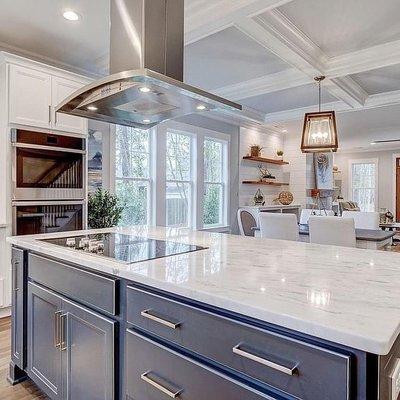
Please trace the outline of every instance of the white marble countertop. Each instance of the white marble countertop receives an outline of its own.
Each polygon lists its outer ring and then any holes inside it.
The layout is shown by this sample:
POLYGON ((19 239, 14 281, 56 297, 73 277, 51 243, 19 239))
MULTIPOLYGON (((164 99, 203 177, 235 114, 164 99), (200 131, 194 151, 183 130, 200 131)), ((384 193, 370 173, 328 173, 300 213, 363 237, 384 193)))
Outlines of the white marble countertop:
POLYGON ((29 236, 7 238, 10 243, 67 261, 148 285, 288 328, 375 354, 387 354, 400 332, 400 254, 388 252, 318 245, 299 242, 292 242, 159 227, 137 227, 89 231, 93 233, 111 231, 206 246, 210 249, 128 265, 104 258, 42 242, 36 239, 64 236, 66 233, 29 236))

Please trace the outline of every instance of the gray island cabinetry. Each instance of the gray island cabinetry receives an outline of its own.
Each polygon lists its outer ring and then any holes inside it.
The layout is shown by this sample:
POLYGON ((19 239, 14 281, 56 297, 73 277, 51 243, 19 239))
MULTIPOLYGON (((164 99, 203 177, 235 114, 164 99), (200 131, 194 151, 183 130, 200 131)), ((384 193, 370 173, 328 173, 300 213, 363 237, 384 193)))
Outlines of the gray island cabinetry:
MULTIPOLYGON (((65 249, 65 256, 33 246, 26 242, 13 243, 12 261, 13 278, 12 356, 9 380, 15 384, 29 377, 52 399, 87 400, 150 400, 174 398, 185 400, 281 400, 285 399, 330 400, 389 400, 393 398, 391 373, 400 354, 399 340, 394 342, 388 354, 379 354, 297 330, 287 328, 233 309, 186 296, 140 278, 140 274, 149 275, 149 271, 159 268, 158 262, 169 264, 168 257, 161 261, 148 261, 138 264, 134 274, 128 270, 135 267, 126 265, 117 271, 114 264, 107 272, 102 268, 94 268, 95 263, 105 263, 100 257, 89 254, 80 254, 81 259, 86 258, 92 262, 77 263, 77 258, 67 256, 73 252, 65 249)), ((186 254, 177 257, 175 261, 207 256, 207 248, 194 255, 186 254)), ((180 274, 180 280, 174 285, 185 284, 180 274)))

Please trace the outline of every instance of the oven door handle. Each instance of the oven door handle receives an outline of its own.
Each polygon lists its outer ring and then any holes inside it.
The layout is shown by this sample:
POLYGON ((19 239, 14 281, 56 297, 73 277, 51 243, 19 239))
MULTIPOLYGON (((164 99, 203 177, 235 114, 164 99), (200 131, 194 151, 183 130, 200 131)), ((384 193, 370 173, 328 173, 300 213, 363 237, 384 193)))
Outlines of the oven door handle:
POLYGON ((86 152, 85 150, 66 148, 58 147, 41 145, 16 142, 11 144, 13 147, 29 149, 47 150, 51 151, 64 152, 80 154, 84 155, 86 152))

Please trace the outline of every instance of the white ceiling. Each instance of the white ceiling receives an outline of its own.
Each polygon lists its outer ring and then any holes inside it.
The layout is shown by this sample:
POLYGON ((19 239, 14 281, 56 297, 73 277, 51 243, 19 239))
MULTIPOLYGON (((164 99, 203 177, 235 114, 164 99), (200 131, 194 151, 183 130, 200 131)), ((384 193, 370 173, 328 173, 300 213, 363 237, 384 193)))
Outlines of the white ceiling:
POLYGON ((15 47, 43 57, 52 59, 72 66, 76 68, 94 72, 98 72, 94 63, 109 52, 109 0, 0 0, 0 46, 6 49, 15 47), (71 8, 83 16, 81 21, 71 22, 64 19, 62 15, 63 11, 71 8))
MULTIPOLYGON (((398 19, 400 8, 400 0, 331 0, 185 0, 185 81, 266 113, 270 128, 279 131, 285 127, 300 133, 302 116, 307 112, 317 109, 317 93, 313 77, 322 74, 328 76, 323 85, 323 104, 338 112, 338 122, 343 145, 366 148, 376 136, 395 135, 400 131, 400 118, 392 118, 392 113, 400 111, 400 26, 398 19)), ((0 47, 24 54, 72 69, 89 73, 105 73, 108 63, 109 41, 109 0, 0 0, 0 47), (83 16, 80 22, 68 22, 61 17, 64 9, 74 9, 83 16)))
POLYGON ((354 80, 367 91, 367 93, 371 95, 380 93, 385 92, 389 92, 395 90, 400 90, 400 64, 390 66, 372 70, 356 74, 351 75, 352 79, 354 80))
POLYGON ((400 0, 385 0, 381 1, 369 0, 296 0, 282 6, 278 9, 288 18, 330 57, 336 56, 395 40, 400 39, 400 26, 399 22, 400 8, 400 0))
MULTIPOLYGON (((318 100, 318 90, 316 84, 309 84, 307 85, 299 86, 254 97, 244 99, 241 103, 245 105, 261 111, 267 112, 267 114, 282 111, 293 108, 313 106, 317 104, 318 100)), ((321 98, 323 103, 336 101, 338 100, 326 90, 322 88, 321 93, 321 98)))
POLYGON ((221 31, 190 45, 185 47, 185 81, 195 86, 200 86, 205 89, 213 89, 243 81, 278 72, 290 68, 287 64, 233 26, 221 31))

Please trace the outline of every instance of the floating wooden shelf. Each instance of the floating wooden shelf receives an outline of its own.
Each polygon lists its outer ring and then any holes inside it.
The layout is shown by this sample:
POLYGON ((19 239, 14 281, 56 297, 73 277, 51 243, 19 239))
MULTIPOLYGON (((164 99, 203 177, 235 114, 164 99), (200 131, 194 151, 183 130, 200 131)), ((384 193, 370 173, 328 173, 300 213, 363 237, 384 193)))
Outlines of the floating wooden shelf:
POLYGON ((247 181, 242 181, 242 184, 260 185, 267 185, 278 186, 282 186, 289 185, 289 183, 276 182, 268 181, 249 181, 245 180, 247 181))
POLYGON ((267 163, 279 165, 287 165, 290 163, 285 161, 277 159, 271 159, 262 157, 244 156, 243 159, 244 160, 250 161, 267 163))

